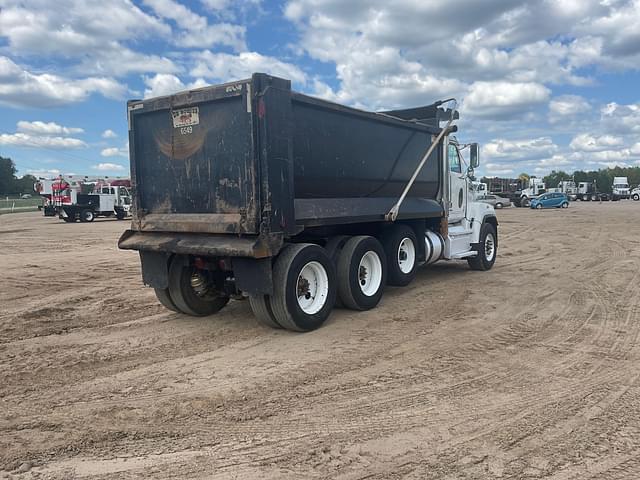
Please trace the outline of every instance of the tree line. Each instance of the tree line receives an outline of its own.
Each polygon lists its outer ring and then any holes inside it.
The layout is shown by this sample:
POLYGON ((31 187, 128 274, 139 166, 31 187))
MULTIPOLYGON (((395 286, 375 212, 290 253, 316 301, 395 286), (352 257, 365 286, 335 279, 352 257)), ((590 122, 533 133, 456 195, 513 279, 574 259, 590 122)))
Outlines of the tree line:
POLYGON ((27 193, 34 194, 33 185, 38 179, 32 175, 25 175, 19 178, 16 176, 17 170, 14 163, 11 159, 0 156, 0 196, 17 195, 27 193))
POLYGON ((548 175, 542 178, 548 188, 553 187, 557 187, 560 182, 564 180, 574 180, 577 184, 580 182, 596 182, 598 191, 611 194, 614 177, 627 177, 629 185, 633 187, 640 185, 640 167, 617 167, 611 168, 587 171, 579 170, 575 171, 571 174, 560 170, 554 170, 548 175))
MULTIPOLYGON (((547 188, 556 188, 561 181, 572 180, 577 184, 581 182, 595 182, 597 186, 598 191, 604 193, 612 193, 613 177, 627 177, 628 183, 632 188, 640 185, 640 167, 617 167, 613 168, 586 171, 582 170, 577 170, 571 173, 560 170, 553 170, 547 175, 542 178, 547 188)), ((538 178, 534 175, 530 175, 523 171, 517 178, 511 179, 506 179, 515 182, 519 180, 524 184, 531 178, 538 178)), ((487 183, 491 183, 491 178, 487 177, 483 177, 481 181, 487 183)))

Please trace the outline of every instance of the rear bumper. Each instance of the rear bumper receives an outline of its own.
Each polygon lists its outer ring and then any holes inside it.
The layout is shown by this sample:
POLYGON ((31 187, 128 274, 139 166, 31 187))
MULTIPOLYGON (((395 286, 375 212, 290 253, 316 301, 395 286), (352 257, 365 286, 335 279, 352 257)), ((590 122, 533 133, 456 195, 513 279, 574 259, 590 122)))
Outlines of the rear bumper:
POLYGON ((191 255, 237 257, 264 258, 276 255, 281 249, 283 242, 282 235, 278 234, 255 236, 246 236, 220 235, 193 233, 145 232, 128 230, 123 233, 117 244, 119 249, 171 253, 191 255))

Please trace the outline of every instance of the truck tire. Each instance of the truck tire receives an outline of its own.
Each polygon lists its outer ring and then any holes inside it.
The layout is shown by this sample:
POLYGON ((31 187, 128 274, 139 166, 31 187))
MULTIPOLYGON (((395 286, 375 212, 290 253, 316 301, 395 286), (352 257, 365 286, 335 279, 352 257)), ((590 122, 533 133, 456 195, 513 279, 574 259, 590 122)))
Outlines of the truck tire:
POLYGON ((95 213, 92 210, 88 209, 83 209, 80 214, 80 221, 83 222, 90 222, 94 221, 95 217, 95 213))
POLYGON ((169 289, 164 289, 154 288, 155 294, 158 300, 163 306, 169 310, 179 313, 181 313, 174 303, 170 296, 169 289))
POLYGON ((330 314, 335 302, 337 290, 335 267, 324 248, 314 244, 302 243, 287 245, 277 257, 274 265, 273 274, 274 293, 270 300, 270 305, 276 322, 284 328, 295 331, 309 331, 319 328, 326 320, 330 314))
POLYGON ((400 224, 396 224, 383 233, 381 240, 387 260, 387 284, 394 286, 407 286, 415 277, 417 269, 417 238, 413 229, 406 225, 400 224))
POLYGON ((343 304, 348 308, 355 310, 368 310, 377 306, 383 294, 386 281, 386 260, 383 247, 378 240, 370 236, 354 236, 347 242, 340 253, 337 272, 338 276, 338 293, 343 304))
POLYGON ((126 215, 126 213, 125 211, 121 209, 117 209, 115 212, 116 218, 117 220, 121 220, 125 219, 126 215))
POLYGON ((258 294, 260 295, 249 295, 249 302, 253 313, 257 320, 262 324, 268 327, 276 329, 281 329, 282 327, 276 320, 270 305, 270 299, 268 295, 258 294))
POLYGON ((640 195, 636 193, 636 195, 635 193, 632 197, 632 199, 635 201, 639 201, 640 199, 640 195))
POLYGON ((472 270, 484 271, 489 270, 492 268, 495 262, 498 245, 498 240, 495 227, 492 224, 484 222, 481 228, 480 235, 480 240, 478 246, 478 254, 474 257, 468 258, 468 264, 472 270))
POLYGON ((526 208, 530 206, 530 199, 526 197, 525 197, 521 199, 521 206, 526 208))
POLYGON ((179 255, 175 255, 172 260, 169 271, 169 295, 176 307, 183 313, 194 316, 206 316, 214 314, 221 310, 229 302, 229 297, 221 294, 214 289, 206 277, 206 272, 201 271, 194 266, 185 261, 185 258, 179 255))
POLYGON ((594 194, 591 197, 591 201, 598 201, 598 196, 594 194))

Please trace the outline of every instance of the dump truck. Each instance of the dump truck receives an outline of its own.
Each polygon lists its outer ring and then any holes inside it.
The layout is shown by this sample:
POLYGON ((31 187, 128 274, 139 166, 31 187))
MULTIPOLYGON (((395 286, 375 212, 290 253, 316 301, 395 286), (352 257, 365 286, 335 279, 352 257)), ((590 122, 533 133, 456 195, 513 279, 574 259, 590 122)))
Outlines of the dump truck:
POLYGON ((308 332, 321 326, 336 305, 363 312, 377 306, 387 286, 405 286, 414 280, 418 267, 441 261, 465 260, 473 270, 488 271, 497 259, 498 223, 493 207, 473 200, 472 175, 479 162, 479 144, 462 145, 455 139, 457 112, 453 98, 410 109, 370 113, 292 91, 291 81, 256 72, 250 79, 187 91, 168 96, 127 102, 133 203, 132 226, 119 238, 119 248, 139 251, 143 283, 153 288, 160 303, 170 310, 196 316, 211 315, 221 310, 230 300, 247 298, 257 319, 269 327, 308 332), (468 167, 462 152, 468 150, 468 167))

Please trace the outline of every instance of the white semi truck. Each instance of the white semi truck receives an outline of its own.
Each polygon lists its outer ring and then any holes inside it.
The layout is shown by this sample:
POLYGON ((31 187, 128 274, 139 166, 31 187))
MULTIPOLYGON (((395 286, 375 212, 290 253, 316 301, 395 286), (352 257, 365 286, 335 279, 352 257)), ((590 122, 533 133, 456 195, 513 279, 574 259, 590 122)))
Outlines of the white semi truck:
POLYGON ((519 202, 514 202, 516 206, 529 207, 531 199, 540 195, 544 194, 546 191, 546 186, 542 179, 536 178, 530 178, 527 183, 525 188, 520 192, 519 202))
POLYGON ((614 201, 622 199, 630 199, 630 190, 627 177, 614 177, 612 188, 612 200, 614 201))

